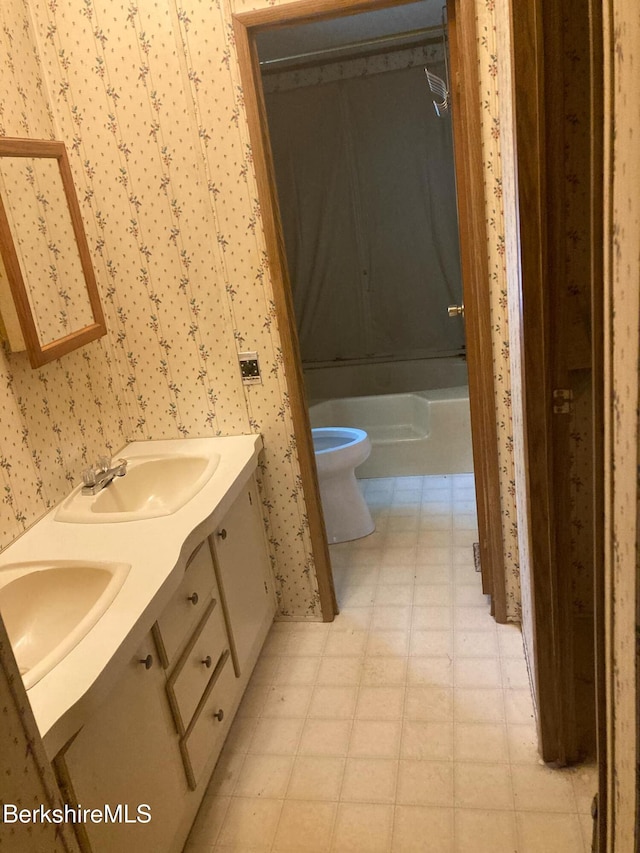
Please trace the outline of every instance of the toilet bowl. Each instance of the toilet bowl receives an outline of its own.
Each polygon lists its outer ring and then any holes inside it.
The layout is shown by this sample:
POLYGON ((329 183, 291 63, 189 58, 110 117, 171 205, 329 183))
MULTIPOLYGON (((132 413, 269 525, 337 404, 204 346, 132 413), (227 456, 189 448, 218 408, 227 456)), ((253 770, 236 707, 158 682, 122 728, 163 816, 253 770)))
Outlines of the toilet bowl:
POLYGON ((361 538, 373 532, 375 526, 369 510, 360 491, 355 475, 354 469, 369 457, 371 450, 370 440, 365 430, 343 427, 321 427, 312 429, 312 433, 321 498, 328 540, 330 544, 361 538))

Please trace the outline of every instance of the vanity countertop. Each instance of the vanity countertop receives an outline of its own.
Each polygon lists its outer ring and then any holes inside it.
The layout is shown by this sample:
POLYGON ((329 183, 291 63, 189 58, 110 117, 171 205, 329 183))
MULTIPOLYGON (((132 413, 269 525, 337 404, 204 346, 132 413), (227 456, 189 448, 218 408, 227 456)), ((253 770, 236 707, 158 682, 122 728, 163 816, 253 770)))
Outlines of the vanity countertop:
POLYGON ((56 507, 0 555, 0 568, 23 561, 98 560, 131 565, 128 576, 113 602, 86 636, 46 675, 28 690, 28 697, 48 756, 52 758, 107 696, 122 666, 134 653, 180 584, 187 560, 194 548, 215 530, 255 469, 262 446, 261 435, 135 442, 128 445, 118 454, 126 457, 149 453, 178 453, 219 454, 220 460, 212 478, 182 507, 172 514, 150 519, 112 523, 70 523, 55 520, 56 507))

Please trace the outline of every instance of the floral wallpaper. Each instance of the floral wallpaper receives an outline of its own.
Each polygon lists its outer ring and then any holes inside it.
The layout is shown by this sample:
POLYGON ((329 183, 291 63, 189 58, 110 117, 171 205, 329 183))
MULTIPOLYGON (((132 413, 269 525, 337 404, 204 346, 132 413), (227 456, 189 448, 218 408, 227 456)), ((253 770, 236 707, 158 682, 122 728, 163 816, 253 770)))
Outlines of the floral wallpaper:
POLYGON ((605 144, 609 146, 611 160, 605 159, 605 216, 609 214, 605 262, 605 345, 610 357, 605 375, 605 450, 612 464, 605 482, 606 527, 605 578, 608 595, 606 606, 611 631, 608 637, 608 716, 610 850, 638 850, 638 799, 639 773, 637 699, 640 686, 636 669, 636 645, 640 630, 637 620, 640 569, 638 555, 638 503, 640 496, 638 481, 638 421, 640 282, 640 161, 638 157, 640 130, 640 102, 635 94, 640 90, 640 18, 635 0, 609 0, 605 5, 605 23, 611 13, 611 29, 605 32, 605 144))
POLYGON ((476 0, 479 59, 480 95, 482 109, 482 145, 485 181, 486 221, 488 240, 493 355, 500 487, 505 574, 507 615, 510 620, 521 622, 520 554, 519 550, 517 492, 523 489, 524 480, 519 480, 517 489, 515 462, 518 443, 522 436, 522 422, 518 423, 519 433, 514 432, 511 347, 509 329, 509 289, 517 286, 517 276, 507 274, 506 233, 502 146, 510 144, 508 132, 501 129, 501 114, 510 109, 510 104, 499 92, 499 71, 505 81, 510 73, 508 24, 508 9, 491 0, 476 0))
MULTIPOLYGON (((82 469, 97 456, 116 451, 125 443, 128 419, 121 395, 116 365, 107 339, 103 338, 57 361, 32 371, 25 353, 12 353, 0 346, 0 549, 4 547, 68 493, 82 469)), ((46 139, 58 136, 25 0, 7 0, 0 5, 0 135, 46 139)))

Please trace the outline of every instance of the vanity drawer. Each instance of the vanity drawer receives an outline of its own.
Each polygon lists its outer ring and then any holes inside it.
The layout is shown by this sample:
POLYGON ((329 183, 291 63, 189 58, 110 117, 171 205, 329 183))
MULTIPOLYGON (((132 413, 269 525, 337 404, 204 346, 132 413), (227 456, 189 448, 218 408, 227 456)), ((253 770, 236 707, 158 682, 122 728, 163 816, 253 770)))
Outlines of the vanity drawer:
POLYGON ((208 542, 206 539, 193 553, 187 563, 184 577, 178 589, 154 626, 154 637, 162 663, 165 669, 169 667, 184 642, 201 620, 211 601, 212 593, 217 596, 217 589, 213 564, 208 542))
POLYGON ((196 631, 167 682, 167 690, 180 735, 185 733, 208 685, 214 675, 219 661, 229 644, 221 606, 214 600, 210 604, 202 623, 196 631))
POLYGON ((208 687, 199 710, 180 743, 187 779, 191 789, 195 791, 203 772, 213 755, 219 753, 231 722, 231 712, 236 694, 237 684, 229 651, 225 650, 208 687))

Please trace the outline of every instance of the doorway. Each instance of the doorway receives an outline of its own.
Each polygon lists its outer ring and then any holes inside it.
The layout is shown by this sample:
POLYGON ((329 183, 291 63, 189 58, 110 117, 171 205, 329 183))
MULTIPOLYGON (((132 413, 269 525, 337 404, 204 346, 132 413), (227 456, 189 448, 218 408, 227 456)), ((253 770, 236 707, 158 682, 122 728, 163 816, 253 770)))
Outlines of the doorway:
MULTIPOLYGON (((504 563, 502 544, 491 339, 481 152, 477 142, 480 124, 479 106, 474 98, 465 98, 465 88, 477 92, 475 18, 468 4, 448 3, 451 76, 464 82, 453 88, 455 162, 464 302, 467 307, 466 330, 471 418, 483 592, 491 596, 492 612, 498 622, 506 622, 504 563)), ((397 5, 387 2, 349 3, 336 9, 334 0, 303 1, 234 16, 234 25, 263 217, 263 223, 270 259, 277 313, 283 335, 283 356, 290 384, 291 405, 309 519, 324 620, 332 620, 337 608, 319 496, 308 413, 304 395, 299 344, 281 226, 258 53, 255 42, 256 34, 274 27, 332 18, 397 5)))

